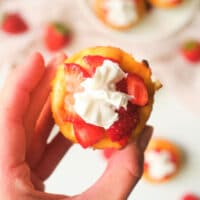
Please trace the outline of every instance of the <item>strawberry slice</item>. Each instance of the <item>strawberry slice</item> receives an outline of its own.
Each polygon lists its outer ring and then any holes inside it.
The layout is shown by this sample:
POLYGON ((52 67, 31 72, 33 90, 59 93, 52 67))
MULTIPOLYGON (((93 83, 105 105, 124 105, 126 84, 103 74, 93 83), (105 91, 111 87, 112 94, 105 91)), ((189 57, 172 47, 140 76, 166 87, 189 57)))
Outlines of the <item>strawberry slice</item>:
POLYGON ((129 74, 127 77, 127 88, 128 94, 132 97, 131 102, 136 105, 141 106, 145 106, 148 102, 148 92, 144 82, 140 77, 134 74, 129 74))
POLYGON ((113 59, 97 55, 87 55, 89 56, 84 56, 83 58, 84 62, 90 66, 90 74, 94 74, 96 70, 96 68, 102 65, 105 59, 106 60, 111 60, 112 62, 116 62, 116 63, 118 62, 113 59))
POLYGON ((73 63, 65 63, 65 72, 69 74, 69 73, 72 74, 70 73, 75 74, 73 73, 79 74, 83 77, 86 78, 90 77, 89 76, 88 72, 81 66, 77 64, 73 63))
POLYGON ((187 194, 185 194, 182 198, 182 200, 200 200, 200 197, 197 196, 193 194, 189 193, 187 194))
POLYGON ((19 13, 8 13, 3 17, 2 24, 2 30, 7 33, 14 34, 18 34, 23 33, 28 30, 28 26, 24 19, 22 17, 19 13))
POLYGON ((136 126, 138 122, 138 115, 135 106, 131 104, 129 104, 126 111, 124 108, 120 108, 119 112, 118 110, 119 119, 110 126, 106 133, 111 140, 115 142, 119 142, 123 147, 128 141, 128 139, 132 132, 136 126))
POLYGON ((64 110, 63 119, 66 121, 73 122, 77 122, 81 121, 81 119, 76 113, 74 110, 73 106, 74 104, 74 99, 73 95, 74 93, 82 90, 82 88, 80 85, 83 80, 90 75, 79 65, 75 64, 68 63, 70 64, 65 64, 65 73, 66 91, 64 105, 64 110))
POLYGON ((89 75, 87 71, 79 65, 75 64, 71 63, 73 64, 65 64, 65 77, 66 85, 65 106, 65 120, 72 122, 74 127, 75 135, 79 143, 85 148, 86 148, 94 144, 104 137, 105 129, 94 125, 92 125, 87 123, 77 114, 76 113, 73 107, 74 103, 74 99, 73 94, 82 90, 83 89, 80 84, 85 78, 89 77, 89 75))
POLYGON ((75 135, 78 141, 81 145, 82 147, 86 148, 92 145, 93 145, 103 138, 104 136, 105 131, 104 128, 100 127, 90 124, 87 123, 83 121, 82 122, 76 123, 74 123, 74 127, 75 135))
POLYGON ((185 59, 190 62, 195 63, 200 61, 200 42, 195 40, 190 40, 192 41, 188 41, 184 43, 181 49, 181 52, 185 59))
POLYGON ((61 49, 68 45, 70 43, 71 39, 71 33, 68 28, 64 25, 58 22, 49 24, 45 27, 44 38, 44 42, 48 50, 52 51, 56 51, 61 49))

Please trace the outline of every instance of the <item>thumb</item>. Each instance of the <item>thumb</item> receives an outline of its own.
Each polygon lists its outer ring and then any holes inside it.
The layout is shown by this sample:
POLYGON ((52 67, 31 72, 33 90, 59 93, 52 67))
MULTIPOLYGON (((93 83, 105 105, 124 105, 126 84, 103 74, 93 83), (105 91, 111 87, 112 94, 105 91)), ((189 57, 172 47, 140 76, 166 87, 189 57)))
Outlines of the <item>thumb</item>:
POLYGON ((141 177, 143 172, 144 151, 151 137, 153 129, 147 126, 144 130, 139 139, 139 141, 131 143, 125 148, 115 153, 109 161, 107 168, 102 176, 89 190, 83 194, 86 195, 86 199, 98 199, 111 200, 109 199, 118 200, 127 199, 130 193, 141 177))

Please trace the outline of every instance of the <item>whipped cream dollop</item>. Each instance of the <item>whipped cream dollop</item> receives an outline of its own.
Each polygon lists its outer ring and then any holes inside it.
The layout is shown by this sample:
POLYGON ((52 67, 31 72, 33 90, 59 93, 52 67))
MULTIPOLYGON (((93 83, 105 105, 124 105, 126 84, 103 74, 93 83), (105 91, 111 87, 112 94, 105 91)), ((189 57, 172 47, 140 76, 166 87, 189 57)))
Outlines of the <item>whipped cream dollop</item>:
POLYGON ((106 16, 108 21, 113 24, 119 26, 125 26, 129 24, 138 19, 138 16, 136 6, 136 2, 132 0, 106 0, 105 5, 105 9, 108 11, 106 16))
POLYGON ((165 150, 162 150, 158 152, 154 151, 156 150, 152 150, 148 152, 147 152, 145 156, 145 161, 148 165, 148 171, 151 177, 155 178, 156 179, 161 179, 175 172, 176 168, 176 164, 171 160, 171 156, 170 152, 165 150))
POLYGON ((86 78, 80 85, 85 89, 80 92, 74 93, 74 97, 75 101, 74 108, 77 114, 82 117, 82 119, 88 123, 102 127, 106 129, 110 127, 118 118, 118 113, 115 111, 121 107, 126 109, 128 101, 131 98, 127 94, 122 92, 116 91, 116 83, 128 75, 122 71, 118 64, 109 60, 105 60, 101 66, 97 67, 95 74, 90 78, 86 78))

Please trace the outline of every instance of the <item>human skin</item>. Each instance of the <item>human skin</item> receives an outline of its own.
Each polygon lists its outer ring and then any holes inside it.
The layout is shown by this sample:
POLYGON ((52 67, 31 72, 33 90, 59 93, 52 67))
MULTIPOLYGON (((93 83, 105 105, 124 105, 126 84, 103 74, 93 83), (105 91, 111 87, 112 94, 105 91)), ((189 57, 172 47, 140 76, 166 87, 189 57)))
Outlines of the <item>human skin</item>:
POLYGON ((143 161, 144 151, 152 134, 152 127, 146 126, 143 132, 138 139, 131 143, 123 149, 115 153, 109 161, 104 173, 95 184, 82 193, 75 196, 68 196, 56 194, 44 193, 44 182, 53 172, 56 167, 72 144, 59 133, 55 137, 50 143, 47 143, 49 135, 54 125, 50 108, 49 96, 50 88, 50 83, 53 77, 58 64, 63 62, 66 57, 62 54, 56 57, 46 66, 42 54, 36 53, 29 58, 25 64, 16 68, 10 75, 5 84, 5 88, 1 91, 0 106, 0 199, 9 200, 96 200, 100 199, 107 200, 123 200, 127 198, 141 177, 143 170, 143 161))

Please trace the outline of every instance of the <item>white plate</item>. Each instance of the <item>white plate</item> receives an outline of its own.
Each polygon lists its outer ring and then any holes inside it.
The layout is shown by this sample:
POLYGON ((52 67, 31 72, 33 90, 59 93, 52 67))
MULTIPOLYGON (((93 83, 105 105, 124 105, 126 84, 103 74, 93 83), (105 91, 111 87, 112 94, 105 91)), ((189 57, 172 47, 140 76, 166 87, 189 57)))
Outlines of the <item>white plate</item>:
POLYGON ((103 33, 105 33, 112 37, 112 39, 115 38, 119 40, 129 41, 130 43, 134 42, 148 42, 157 41, 168 37, 174 34, 179 31, 187 24, 188 24, 198 10, 199 10, 200 2, 199 0, 185 0, 181 5, 171 9, 161 9, 153 8, 140 23, 134 27, 129 31, 123 32, 116 31, 111 29, 103 24, 95 15, 92 9, 92 4, 94 0, 77 0, 80 7, 80 9, 96 28, 103 33))

